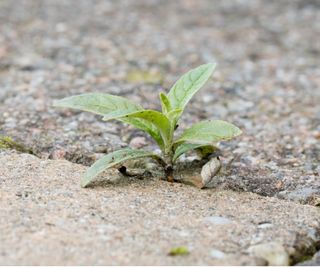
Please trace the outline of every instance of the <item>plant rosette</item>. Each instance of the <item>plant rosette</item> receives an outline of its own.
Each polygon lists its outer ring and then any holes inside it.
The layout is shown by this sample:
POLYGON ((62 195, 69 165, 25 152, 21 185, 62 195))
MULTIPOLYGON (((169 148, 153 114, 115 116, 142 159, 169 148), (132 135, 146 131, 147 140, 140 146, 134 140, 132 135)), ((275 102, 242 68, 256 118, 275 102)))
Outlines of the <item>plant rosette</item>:
MULTIPOLYGON (((179 119, 184 111, 186 106, 191 99, 208 80, 211 76, 216 66, 216 63, 208 63, 200 66, 184 74, 173 86, 167 94, 161 92, 159 96, 162 108, 162 112, 155 110, 151 110, 145 109, 140 105, 122 97, 103 93, 91 93, 78 95, 65 98, 54 103, 54 106, 58 107, 71 108, 102 115, 104 121, 117 120, 134 126, 150 135, 157 144, 161 150, 161 155, 149 151, 127 148, 115 151, 104 156, 93 164, 86 172, 81 183, 82 187, 88 186, 100 173, 109 168, 117 166, 128 160, 149 157, 153 158, 163 167, 167 180, 171 182, 175 180, 173 176, 173 171, 178 158, 183 154, 194 149, 205 151, 212 153, 216 148, 217 143, 224 140, 229 140, 243 133, 238 127, 228 122, 221 120, 207 120, 196 123, 186 130, 179 136, 175 137, 174 133, 178 126, 179 119)), ((214 168, 214 175, 217 171, 216 165, 214 168)))

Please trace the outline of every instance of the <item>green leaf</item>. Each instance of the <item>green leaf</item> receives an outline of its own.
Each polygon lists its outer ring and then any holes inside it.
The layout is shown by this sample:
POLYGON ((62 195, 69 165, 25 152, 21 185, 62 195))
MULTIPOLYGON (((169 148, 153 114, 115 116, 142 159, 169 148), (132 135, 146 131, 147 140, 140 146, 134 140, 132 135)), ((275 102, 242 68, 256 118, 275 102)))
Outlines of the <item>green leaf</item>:
POLYGON ((172 109, 180 109, 184 110, 185 107, 190 100, 197 91, 205 84, 212 74, 215 68, 216 64, 214 63, 209 63, 200 66, 188 72, 181 77, 173 86, 168 94, 167 98, 169 99, 172 109))
POLYGON ((175 109, 173 110, 172 110, 166 114, 166 115, 172 124, 173 129, 175 129, 175 127, 179 119, 179 118, 183 112, 183 110, 181 109, 175 109))
POLYGON ((219 141, 233 139, 231 138, 238 136, 243 132, 239 128, 230 123, 220 120, 208 121, 203 121, 195 124, 190 128, 186 130, 182 134, 175 143, 176 144, 182 143, 187 142, 185 143, 200 144, 213 144, 219 141))
POLYGON ((165 94, 161 92, 159 96, 161 101, 162 111, 167 117, 170 121, 173 129, 175 129, 176 124, 183 111, 182 109, 172 109, 171 105, 169 100, 165 94))
POLYGON ((82 180, 81 184, 82 188, 88 186, 93 179, 105 170, 123 162, 131 159, 135 159, 145 157, 152 157, 158 160, 159 160, 159 156, 151 152, 149 152, 141 150, 135 150, 126 148, 126 149, 119 150, 108 154, 103 157, 97 161, 86 171, 85 175, 82 180))
MULTIPOLYGON (((101 115, 107 115, 111 113, 118 113, 125 114, 134 112, 143 109, 140 105, 136 104, 125 98, 117 96, 107 94, 99 93, 90 93, 69 97, 55 102, 53 106, 72 108, 90 112, 101 115)), ((148 133, 157 143, 161 147, 163 146, 163 142, 160 133, 156 127, 146 121, 139 119, 128 118, 119 120, 129 124, 148 133)))
POLYGON ((159 131, 161 136, 165 146, 166 145, 167 145, 171 138, 172 132, 172 128, 171 124, 169 120, 166 116, 159 112, 154 110, 145 110, 139 111, 132 113, 126 113, 123 111, 119 110, 111 113, 104 117, 103 120, 118 119, 120 119, 125 118, 123 119, 139 118, 144 120, 154 125, 159 131))
POLYGON ((173 160, 174 162, 183 154, 191 150, 195 150, 200 149, 200 152, 202 156, 202 151, 206 152, 204 156, 208 154, 208 153, 212 153, 216 148, 213 146, 205 144, 197 144, 183 143, 179 145, 178 145, 174 153, 173 160))
POLYGON ((165 114, 169 112, 171 109, 170 101, 169 100, 165 94, 161 92, 160 93, 159 95, 160 99, 162 108, 162 112, 165 114))
POLYGON ((132 118, 134 117, 130 118, 122 118, 118 120, 129 124, 130 124, 136 127, 137 128, 142 130, 149 134, 155 141, 159 146, 161 148, 165 147, 159 130, 151 123, 143 119, 137 118, 132 118))
POLYGON ((89 93, 87 94, 83 94, 65 98, 54 102, 54 106, 59 107, 63 107, 77 109, 90 112, 101 115, 105 115, 111 112, 118 110, 129 110, 132 112, 144 109, 140 105, 136 104, 125 98, 108 94, 100 93, 89 93))

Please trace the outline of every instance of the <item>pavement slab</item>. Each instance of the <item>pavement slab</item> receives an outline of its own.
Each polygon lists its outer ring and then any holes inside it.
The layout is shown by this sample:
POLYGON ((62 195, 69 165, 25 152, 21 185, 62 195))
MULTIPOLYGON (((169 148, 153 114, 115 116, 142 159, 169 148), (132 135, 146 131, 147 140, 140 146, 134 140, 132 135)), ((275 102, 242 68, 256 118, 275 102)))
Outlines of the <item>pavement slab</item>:
POLYGON ((18 154, 10 152, 2 152, 0 158, 0 263, 6 265, 161 265, 267 265, 295 263, 312 256, 320 239, 320 209, 307 205, 302 205, 270 197, 263 197, 253 193, 241 193, 228 190, 201 190, 194 187, 180 184, 173 184, 157 179, 130 179, 119 176, 117 180, 108 181, 109 177, 116 177, 112 171, 104 173, 94 187, 82 189, 79 183, 86 167, 63 160, 44 160, 28 154, 18 154), (186 246, 190 253, 184 256, 168 256, 169 250, 179 246, 186 246))
MULTIPOLYGON (((320 196, 320 41, 320 6, 318 0, 296 0, 268 1, 232 0, 228 1, 208 0, 141 0, 137 1, 67 0, 60 1, 38 0, 4 1, 0 2, 0 257, 0 263, 14 264, 259 264, 298 263, 306 259, 308 263, 319 265, 319 246, 318 231, 320 196), (155 150, 155 144, 143 133, 119 122, 103 122, 99 116, 74 110, 58 109, 52 106, 54 100, 77 94, 96 92, 114 94, 127 97, 147 108, 160 109, 158 94, 169 89, 181 75, 192 68, 207 62, 218 62, 218 67, 210 80, 188 105, 177 131, 179 134, 191 124, 204 119, 221 119, 233 123, 242 129, 243 135, 232 141, 219 143, 222 167, 210 189, 202 190, 182 184, 169 185, 155 177, 141 179, 124 178, 115 170, 108 171, 88 190, 79 189, 79 180, 86 167, 110 151, 129 146, 155 150), (191 253, 184 257, 168 257, 168 251, 175 246, 187 246, 191 253)), ((195 178, 200 169, 194 168, 195 178)), ((182 159, 195 158, 192 154, 182 159)))

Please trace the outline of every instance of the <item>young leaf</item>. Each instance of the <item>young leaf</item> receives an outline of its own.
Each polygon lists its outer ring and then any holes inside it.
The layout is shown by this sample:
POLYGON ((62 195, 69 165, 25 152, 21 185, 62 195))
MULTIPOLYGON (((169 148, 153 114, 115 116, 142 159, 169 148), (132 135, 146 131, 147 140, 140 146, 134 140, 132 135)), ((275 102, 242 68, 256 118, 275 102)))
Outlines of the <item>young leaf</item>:
POLYGON ((159 131, 165 145, 168 144, 169 140, 171 139, 172 131, 172 127, 170 123, 170 122, 166 116, 159 112, 154 110, 141 110, 143 111, 139 111, 132 113, 126 113, 123 111, 116 111, 109 114, 102 119, 105 120, 116 119, 120 119, 125 118, 123 119, 139 118, 153 124, 159 131))
POLYGON ((184 110, 185 107, 190 100, 193 96, 206 82, 212 74, 215 68, 216 64, 214 63, 209 63, 200 66, 188 72, 181 77, 174 85, 171 89, 167 96, 170 102, 172 109, 180 109, 184 110))
POLYGON ((208 156, 207 155, 210 151, 210 154, 214 152, 216 148, 215 146, 204 144, 197 144, 183 143, 179 145, 178 146, 175 150, 173 157, 173 162, 174 162, 183 154, 191 150, 196 150, 200 149, 200 155, 202 151, 201 149, 204 149, 207 154, 204 154, 204 156, 208 156))
POLYGON ((174 109, 170 111, 166 114, 166 115, 172 124, 173 129, 175 129, 175 127, 183 111, 182 109, 174 109))
POLYGON ((97 161, 86 171, 85 175, 82 180, 81 185, 83 187, 85 187, 90 184, 94 178, 105 170, 125 161, 132 159, 135 159, 145 157, 152 157, 158 160, 159 160, 159 156, 151 152, 149 152, 141 150, 135 150, 126 148, 126 149, 119 150, 108 154, 103 157, 97 161))
POLYGON ((77 109, 90 112, 101 115, 105 115, 111 112, 118 110, 130 110, 131 112, 140 110, 144 109, 140 105, 136 104, 125 98, 108 94, 100 93, 89 93, 87 94, 83 94, 65 98, 61 100, 54 102, 54 106, 59 107, 63 107, 77 109))
POLYGON ((159 95, 160 99, 162 108, 162 112, 165 114, 169 112, 171 109, 170 101, 169 100, 165 94, 161 92, 160 93, 159 95))
POLYGON ((182 134, 175 143, 176 144, 187 142, 187 143, 198 144, 213 144, 219 141, 233 139, 231 138, 238 136, 243 132, 239 128, 230 123, 220 120, 208 121, 203 121, 195 124, 190 128, 186 130, 182 134))

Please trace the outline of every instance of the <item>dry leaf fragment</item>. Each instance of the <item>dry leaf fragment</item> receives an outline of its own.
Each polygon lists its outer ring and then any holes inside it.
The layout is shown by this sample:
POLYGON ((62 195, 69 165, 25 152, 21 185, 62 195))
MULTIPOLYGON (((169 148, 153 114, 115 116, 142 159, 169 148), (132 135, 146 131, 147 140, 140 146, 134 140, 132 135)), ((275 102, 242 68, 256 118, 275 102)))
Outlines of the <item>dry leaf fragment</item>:
POLYGON ((219 157, 215 157, 217 158, 213 158, 202 167, 201 173, 202 183, 202 187, 206 187, 212 180, 215 175, 220 171, 221 167, 221 163, 219 157))

